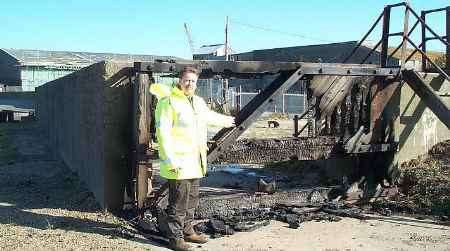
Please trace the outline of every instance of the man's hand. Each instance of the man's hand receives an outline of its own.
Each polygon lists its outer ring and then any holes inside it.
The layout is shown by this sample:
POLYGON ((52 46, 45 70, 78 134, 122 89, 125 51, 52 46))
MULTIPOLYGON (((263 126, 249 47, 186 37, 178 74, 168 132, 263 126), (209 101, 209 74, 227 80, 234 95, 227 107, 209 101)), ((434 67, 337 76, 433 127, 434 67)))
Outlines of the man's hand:
POLYGON ((179 172, 181 168, 179 167, 177 167, 173 165, 172 164, 169 170, 170 172, 177 173, 179 172))
POLYGON ((234 127, 236 126, 235 122, 235 118, 231 116, 227 116, 225 123, 226 123, 225 127, 234 127))

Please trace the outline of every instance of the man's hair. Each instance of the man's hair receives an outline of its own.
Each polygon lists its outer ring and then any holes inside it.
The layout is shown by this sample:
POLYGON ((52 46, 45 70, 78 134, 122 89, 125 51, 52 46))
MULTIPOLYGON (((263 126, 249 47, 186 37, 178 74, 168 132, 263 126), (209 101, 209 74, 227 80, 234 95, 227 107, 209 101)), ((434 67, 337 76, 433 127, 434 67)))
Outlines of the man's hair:
POLYGON ((180 78, 186 73, 193 73, 198 76, 199 76, 200 73, 198 69, 192 66, 185 66, 181 72, 180 73, 180 78))

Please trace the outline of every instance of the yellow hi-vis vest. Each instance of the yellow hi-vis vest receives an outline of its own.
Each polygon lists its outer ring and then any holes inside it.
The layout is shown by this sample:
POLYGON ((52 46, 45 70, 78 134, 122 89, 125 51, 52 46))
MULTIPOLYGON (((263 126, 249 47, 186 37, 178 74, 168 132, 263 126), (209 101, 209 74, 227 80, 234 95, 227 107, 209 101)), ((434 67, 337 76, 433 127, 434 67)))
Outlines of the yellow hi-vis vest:
POLYGON ((178 88, 174 87, 170 95, 159 99, 155 112, 155 118, 156 134, 159 145, 160 169, 160 176, 167 179, 189 179, 200 178, 205 175, 207 168, 207 124, 228 127, 232 126, 232 118, 212 111, 207 106, 202 97, 193 96, 192 104, 186 95, 178 88), (169 171, 173 167, 179 168, 177 172, 169 171))

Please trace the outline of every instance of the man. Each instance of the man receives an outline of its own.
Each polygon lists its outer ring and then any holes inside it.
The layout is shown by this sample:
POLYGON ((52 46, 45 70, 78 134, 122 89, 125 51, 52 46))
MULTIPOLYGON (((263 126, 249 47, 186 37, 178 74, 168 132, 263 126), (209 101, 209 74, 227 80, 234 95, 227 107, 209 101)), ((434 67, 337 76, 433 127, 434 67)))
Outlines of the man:
POLYGON ((190 67, 185 67, 181 73, 179 81, 168 96, 161 98, 158 102, 155 113, 155 119, 156 135, 159 143, 160 175, 169 181, 169 203, 166 210, 168 221, 164 223, 169 240, 169 246, 175 250, 189 250, 190 246, 184 241, 199 243, 207 242, 206 237, 195 232, 192 223, 195 211, 199 202, 199 179, 205 176, 207 168, 206 158, 207 150, 207 124, 228 127, 234 126, 234 118, 211 111, 207 106, 203 99, 195 95, 199 73, 197 69, 190 67))

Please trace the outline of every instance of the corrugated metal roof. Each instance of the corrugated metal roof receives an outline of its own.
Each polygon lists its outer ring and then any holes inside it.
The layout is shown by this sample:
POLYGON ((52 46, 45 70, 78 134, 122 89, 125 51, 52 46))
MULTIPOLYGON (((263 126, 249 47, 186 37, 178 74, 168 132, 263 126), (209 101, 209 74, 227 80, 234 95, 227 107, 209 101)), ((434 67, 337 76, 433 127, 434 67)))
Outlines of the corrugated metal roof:
POLYGON ((33 66, 68 66, 66 65, 75 66, 79 66, 83 67, 101 61, 112 61, 120 63, 131 63, 137 61, 147 61, 160 60, 179 59, 171 56, 144 55, 126 54, 104 53, 81 52, 59 51, 32 50, 20 49, 2 49, 2 50, 16 58, 22 65, 33 66))

